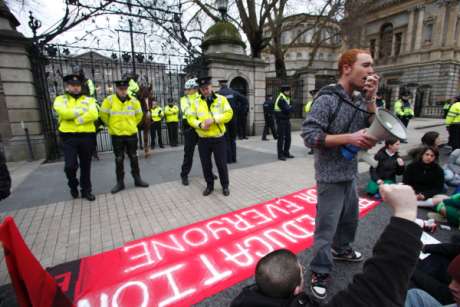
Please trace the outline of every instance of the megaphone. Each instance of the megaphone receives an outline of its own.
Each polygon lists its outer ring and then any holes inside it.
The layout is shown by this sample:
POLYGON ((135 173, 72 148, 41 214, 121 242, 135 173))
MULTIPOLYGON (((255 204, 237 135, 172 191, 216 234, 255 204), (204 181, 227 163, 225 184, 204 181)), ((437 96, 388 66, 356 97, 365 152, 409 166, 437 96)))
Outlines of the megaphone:
MULTIPOLYGON (((386 140, 391 137, 395 137, 401 140, 405 140, 407 137, 407 132, 406 128, 400 120, 390 112, 382 108, 378 108, 375 113, 375 119, 369 128, 368 128, 366 133, 379 141, 386 140)), ((377 167, 377 163, 367 151, 363 151, 358 147, 350 144, 342 147, 341 150, 342 155, 348 160, 352 160, 358 153, 358 160, 365 162, 373 167, 377 167)))

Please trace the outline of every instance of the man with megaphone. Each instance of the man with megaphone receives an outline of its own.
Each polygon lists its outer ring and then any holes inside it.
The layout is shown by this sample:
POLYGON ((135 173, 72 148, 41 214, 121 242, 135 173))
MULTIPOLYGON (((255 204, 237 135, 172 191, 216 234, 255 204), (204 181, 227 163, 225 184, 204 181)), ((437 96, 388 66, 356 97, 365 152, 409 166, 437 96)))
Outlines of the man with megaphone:
POLYGON ((379 83, 379 79, 374 70, 372 57, 367 50, 353 49, 344 52, 339 59, 338 66, 340 76, 337 84, 329 85, 323 88, 318 92, 302 127, 302 137, 306 146, 314 149, 315 163, 315 178, 317 182, 318 201, 314 235, 313 258, 310 264, 310 268, 312 272, 310 290, 317 299, 326 299, 328 284, 335 260, 340 261, 358 262, 363 260, 362 254, 354 249, 350 245, 354 240, 358 222, 358 197, 356 180, 358 175, 356 153, 360 150, 366 150, 372 148, 379 139, 386 137, 387 129, 399 129, 402 125, 393 115, 389 121, 385 111, 377 111, 376 98, 379 83), (371 128, 372 134, 366 129, 377 116, 379 124, 371 128), (379 114, 385 112, 384 116, 379 114))

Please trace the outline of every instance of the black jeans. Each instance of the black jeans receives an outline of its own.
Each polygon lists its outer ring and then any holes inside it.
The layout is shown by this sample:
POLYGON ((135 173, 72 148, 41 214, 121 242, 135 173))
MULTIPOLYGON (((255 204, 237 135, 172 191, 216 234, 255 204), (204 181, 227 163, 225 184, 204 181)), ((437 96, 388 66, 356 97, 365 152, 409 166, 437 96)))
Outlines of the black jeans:
POLYGON ((178 142, 178 123, 176 122, 171 122, 167 123, 168 134, 169 140, 169 144, 172 146, 177 146, 178 142))
POLYGON ((289 119, 277 119, 278 134, 277 147, 277 151, 278 157, 286 156, 290 155, 291 135, 291 125, 289 119))
POLYGON ((224 137, 210 138, 199 138, 198 145, 199 153, 202 166, 203 174, 208 187, 214 187, 214 181, 212 169, 212 163, 211 158, 214 154, 214 158, 218 171, 221 184, 223 188, 229 187, 229 181, 227 164, 226 149, 226 141, 224 137))
POLYGON ((150 133, 151 135, 151 148, 153 149, 155 146, 155 133, 158 137, 158 144, 161 146, 163 146, 162 137, 161 125, 161 121, 157 121, 159 122, 152 122, 151 127, 150 133))
POLYGON ((262 136, 262 139, 266 139, 267 134, 269 134, 269 129, 271 129, 272 134, 274 138, 276 138, 278 137, 274 121, 273 116, 273 115, 265 113, 264 116, 265 123, 262 136))
POLYGON ((236 119, 232 119, 231 121, 226 124, 226 130, 225 137, 227 144, 227 162, 229 163, 233 163, 237 162, 236 142, 237 132, 237 121, 236 119))
POLYGON ((187 121, 183 120, 182 124, 183 129, 184 139, 184 154, 183 161, 181 169, 181 177, 184 178, 188 177, 193 164, 193 160, 194 152, 196 146, 198 142, 198 136, 196 132, 193 128, 189 126, 187 121))
POLYGON ((241 140, 241 138, 246 138, 246 127, 247 117, 247 113, 239 112, 237 116, 238 116, 238 124, 237 122, 238 128, 238 136, 241 140))
POLYGON ((77 134, 67 133, 61 133, 62 146, 64 154, 64 158, 65 164, 64 169, 68 182, 68 186, 72 189, 77 189, 79 184, 80 184, 82 193, 92 192, 92 188, 90 175, 91 171, 91 160, 95 145, 95 133, 81 133, 77 134), (80 183, 78 180, 76 176, 79 166, 80 168, 80 183))
POLYGON ((137 149, 137 143, 138 139, 136 134, 129 136, 112 136, 112 142, 113 150, 115 157, 116 171, 117 181, 123 180, 124 174, 124 159, 125 151, 128 156, 130 160, 131 167, 131 171, 133 176, 139 175, 140 173, 138 162, 137 149))

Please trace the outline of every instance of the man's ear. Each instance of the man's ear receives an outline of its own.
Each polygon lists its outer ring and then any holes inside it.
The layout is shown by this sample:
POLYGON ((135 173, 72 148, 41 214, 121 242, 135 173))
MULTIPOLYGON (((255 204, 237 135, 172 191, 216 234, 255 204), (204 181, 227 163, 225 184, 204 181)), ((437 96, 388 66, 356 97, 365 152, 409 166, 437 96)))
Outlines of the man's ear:
POLYGON ((303 288, 302 285, 298 285, 295 289, 294 291, 294 295, 297 295, 303 292, 303 288))

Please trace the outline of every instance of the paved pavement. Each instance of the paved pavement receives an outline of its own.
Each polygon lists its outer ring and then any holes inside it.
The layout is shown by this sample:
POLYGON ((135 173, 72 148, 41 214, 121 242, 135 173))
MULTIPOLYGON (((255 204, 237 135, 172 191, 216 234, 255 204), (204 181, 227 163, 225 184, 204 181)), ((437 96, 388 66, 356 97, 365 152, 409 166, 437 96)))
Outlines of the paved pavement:
MULTIPOLYGON (((238 142, 238 163, 230 165, 230 197, 224 197, 217 182, 215 192, 207 198, 200 195, 205 186, 202 176, 197 150, 189 187, 182 187, 179 178, 180 167, 183 152, 181 147, 156 152, 148 159, 141 158, 142 175, 151 185, 148 189, 134 188, 130 176, 126 178, 128 189, 115 195, 109 193, 115 179, 113 157, 110 153, 101 155, 101 160, 93 163, 92 178, 97 201, 90 202, 79 199, 71 201, 65 182, 62 162, 46 164, 28 163, 18 164, 11 167, 13 180, 23 180, 15 186, 12 196, 0 204, 0 217, 12 215, 32 252, 45 267, 51 266, 116 248, 132 240, 148 236, 252 205, 314 185, 313 157, 308 155, 297 130, 292 135, 292 153, 297 157, 284 162, 276 159, 276 141, 261 141, 259 136, 238 142)), ((360 223, 356 244, 369 257, 373 245, 386 224, 390 215, 388 207, 380 206, 360 223)), ((426 131, 437 130, 446 140, 447 134, 443 126, 421 129, 416 128, 442 124, 440 120, 418 119, 412 121, 409 131, 409 144, 403 144, 401 150, 403 154, 410 148, 419 143, 420 138, 426 131)), ((230 301, 249 279, 202 302, 198 306, 227 306, 230 301)), ((353 274, 361 269, 361 264, 344 267, 340 265, 336 269, 336 280, 331 291, 336 292, 347 284, 353 274)), ((0 268, 0 285, 10 282, 3 259, 0 268)), ((360 162, 361 180, 363 184, 367 179, 368 166, 360 162)), ((299 254, 304 264, 308 264, 310 255, 308 250, 299 254)), ((437 235, 447 239, 450 233, 441 230, 437 235)))

